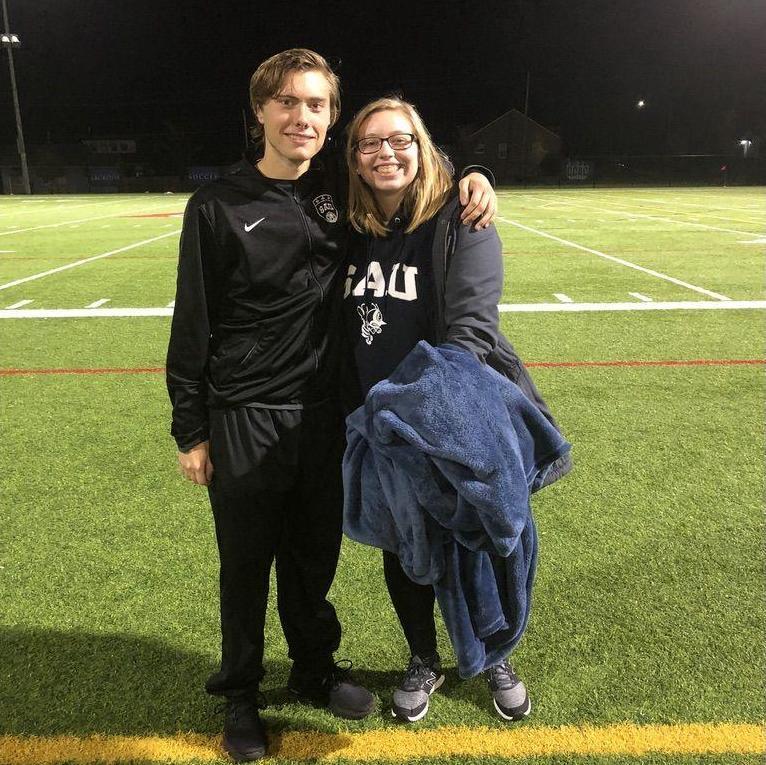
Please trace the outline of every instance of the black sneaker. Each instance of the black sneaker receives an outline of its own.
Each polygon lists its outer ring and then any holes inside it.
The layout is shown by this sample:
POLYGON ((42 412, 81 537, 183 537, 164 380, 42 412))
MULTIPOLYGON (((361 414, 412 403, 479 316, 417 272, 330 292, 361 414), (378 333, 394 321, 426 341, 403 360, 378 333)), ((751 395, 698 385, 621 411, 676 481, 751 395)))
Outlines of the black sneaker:
POLYGON ((493 698, 494 707, 501 718, 510 721, 518 721, 529 715, 531 710, 531 703, 525 685, 517 676, 512 667, 506 660, 491 667, 485 672, 493 698))
POLYGON ((375 708, 375 697, 366 689, 349 681, 348 674, 351 668, 350 660, 347 667, 334 664, 319 670, 315 668, 306 669, 293 664, 288 680, 288 691, 300 701, 305 701, 328 708, 331 713, 344 719, 361 719, 369 715, 375 708))
POLYGON ((418 655, 411 657, 410 661, 399 687, 393 692, 391 715, 405 722, 415 722, 425 717, 429 708, 430 695, 442 685, 445 679, 442 673, 439 657, 425 664, 418 655))
POLYGON ((243 696, 228 699, 225 703, 224 708, 225 713, 223 735, 223 749, 237 762, 246 762, 258 760, 265 756, 267 744, 267 736, 259 714, 259 707, 264 705, 255 700, 250 696, 243 696))

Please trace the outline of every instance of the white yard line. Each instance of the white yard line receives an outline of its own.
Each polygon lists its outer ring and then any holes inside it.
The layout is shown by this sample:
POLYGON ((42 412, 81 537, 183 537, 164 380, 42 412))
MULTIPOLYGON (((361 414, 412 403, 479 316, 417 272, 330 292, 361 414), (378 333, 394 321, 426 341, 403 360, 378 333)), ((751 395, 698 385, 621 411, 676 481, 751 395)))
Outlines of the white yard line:
POLYGON ((605 303, 545 303, 523 304, 499 304, 499 311, 503 313, 510 312, 529 313, 542 312, 595 312, 618 311, 693 310, 708 310, 725 309, 729 310, 752 309, 766 310, 766 301, 731 301, 726 302, 714 301, 645 302, 605 303))
MULTIPOLYGON (((742 212, 759 212, 761 208, 743 206, 735 207, 729 207, 717 205, 712 206, 700 203, 696 203, 684 201, 674 198, 672 203, 683 206, 701 207, 707 210, 742 212)), ((663 200, 652 199, 648 199, 641 197, 628 197, 643 201, 648 201, 655 204, 663 204, 663 200)), ((766 212, 766 204, 763 210, 763 212, 766 212)))
MULTIPOLYGON (((622 205, 629 204, 638 204, 643 209, 654 208, 663 213, 673 212, 678 215, 697 215, 733 223, 741 223, 755 225, 761 224, 764 218, 754 219, 748 215, 748 210, 742 208, 735 210, 748 217, 739 217, 732 215, 718 215, 723 209, 716 207, 710 207, 706 209, 685 211, 678 209, 670 209, 675 206, 685 204, 676 200, 654 200, 638 197, 620 197, 615 200, 608 199, 604 201, 610 204, 622 205)), ((693 205, 704 209, 704 205, 693 205)), ((722 208, 726 210, 731 208, 722 208)), ((766 213, 766 206, 764 212, 766 213)))
MULTIPOLYGON (((66 211, 71 210, 76 208, 88 206, 102 206, 127 203, 125 199, 113 200, 114 199, 89 201, 81 202, 73 199, 70 203, 65 206, 66 211)), ((33 208, 32 209, 18 210, 3 209, 0 213, 0 217, 7 215, 12 216, 26 214, 39 214, 41 210, 33 208)), ((46 203, 51 204, 53 200, 42 198, 33 201, 40 203, 46 203)), ((68 200, 61 200, 57 206, 61 206, 63 202, 68 200)), ((32 200, 20 200, 28 204, 32 200)), ((9 203, 8 207, 12 206, 9 203)))
POLYGON ((521 229, 558 242, 566 246, 585 251, 616 263, 656 277, 721 301, 729 301, 728 297, 691 284, 654 270, 643 267, 625 260, 576 243, 503 217, 498 216, 498 220, 515 226, 521 229))
MULTIPOLYGON (((544 303, 522 304, 499 304, 499 311, 503 313, 570 312, 582 312, 680 310, 766 310, 766 300, 752 301, 703 301, 596 303, 544 303)), ((167 307, 140 308, 51 309, 0 309, 0 319, 44 319, 67 318, 110 318, 171 317, 174 309, 167 307)))
POLYGON ((627 293, 633 297, 634 297, 643 302, 653 302, 653 299, 644 295, 640 293, 634 292, 627 293))
POLYGON ((112 255, 130 250, 170 236, 178 235, 181 230, 177 230, 131 244, 124 247, 64 265, 60 267, 26 277, 1 285, 0 284, 0 291, 29 281, 37 279, 107 257, 112 255))
POLYGON ((573 299, 567 295, 562 293, 554 293, 554 297, 559 301, 563 303, 574 303, 573 299))
MULTIPOLYGON (((41 225, 24 228, 8 229, 0 232, 0 236, 23 233, 38 230, 50 228, 55 228, 65 226, 72 226, 72 224, 77 224, 99 220, 121 218, 126 216, 113 214, 103 215, 81 219, 41 225)), ((150 214, 152 213, 143 212, 130 213, 136 215, 150 214)))
POLYGON ((17 302, 11 305, 7 306, 6 310, 14 310, 20 308, 33 302, 34 301, 30 299, 26 299, 17 302))
POLYGON ((91 309, 86 308, 82 309, 40 309, 0 310, 0 319, 22 318, 27 319, 73 318, 137 317, 161 317, 172 316, 173 309, 167 308, 99 308, 91 309))
POLYGON ((97 300, 90 304, 85 307, 91 309, 99 308, 108 302, 110 302, 110 298, 104 298, 97 300))
POLYGON ((577 208, 584 208, 608 214, 631 218, 639 218, 678 225, 700 228, 714 231, 739 234, 757 237, 763 234, 758 233, 714 226, 688 221, 684 221, 626 210, 617 210, 608 208, 598 207, 577 201, 573 201, 570 197, 562 197, 562 202, 577 208))

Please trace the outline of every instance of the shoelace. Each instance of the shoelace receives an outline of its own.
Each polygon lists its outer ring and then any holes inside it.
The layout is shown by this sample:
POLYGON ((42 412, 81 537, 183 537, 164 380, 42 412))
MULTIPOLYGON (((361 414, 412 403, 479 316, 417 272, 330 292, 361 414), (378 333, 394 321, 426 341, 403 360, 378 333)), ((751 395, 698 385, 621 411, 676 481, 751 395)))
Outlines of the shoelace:
POLYGON ((516 680, 512 667, 505 661, 488 668, 487 678, 490 683, 494 682, 499 689, 509 689, 515 684, 516 680))
POLYGON ((430 675, 434 674, 433 668, 425 664, 421 661, 416 662, 412 661, 409 665, 405 673, 404 683, 405 685, 412 682, 419 686, 423 683, 419 681, 428 679, 430 675))
POLYGON ((353 666, 353 662, 348 659, 340 659, 334 663, 332 668, 328 674, 321 681, 322 686, 328 686, 333 689, 346 680, 353 666))

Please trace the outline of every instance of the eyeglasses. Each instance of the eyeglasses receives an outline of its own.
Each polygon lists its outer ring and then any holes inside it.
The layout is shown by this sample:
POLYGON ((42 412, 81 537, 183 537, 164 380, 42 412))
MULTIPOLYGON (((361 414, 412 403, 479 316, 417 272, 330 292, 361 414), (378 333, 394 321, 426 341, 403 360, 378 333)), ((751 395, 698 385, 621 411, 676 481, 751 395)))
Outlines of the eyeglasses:
POLYGON ((415 135, 407 133, 397 133, 386 138, 374 137, 369 137, 361 139, 356 143, 356 149, 363 154, 370 154, 379 151, 382 146, 383 142, 387 142, 391 149, 395 151, 408 149, 417 140, 415 135))

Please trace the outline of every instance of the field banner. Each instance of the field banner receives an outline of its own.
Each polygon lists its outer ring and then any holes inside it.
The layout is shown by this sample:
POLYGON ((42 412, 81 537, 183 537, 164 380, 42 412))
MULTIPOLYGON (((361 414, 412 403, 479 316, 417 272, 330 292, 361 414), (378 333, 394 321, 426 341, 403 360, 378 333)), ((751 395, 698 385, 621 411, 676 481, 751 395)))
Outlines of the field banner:
POLYGON ((590 161, 578 160, 567 160, 564 165, 564 178, 569 181, 588 181, 593 179, 594 163, 590 161))
POLYGON ((221 172, 220 167, 215 166, 193 166, 188 169, 188 179, 196 183, 202 183, 220 178, 221 172))

